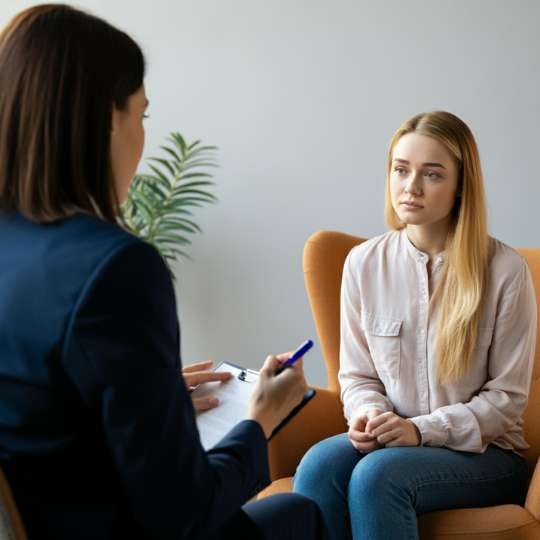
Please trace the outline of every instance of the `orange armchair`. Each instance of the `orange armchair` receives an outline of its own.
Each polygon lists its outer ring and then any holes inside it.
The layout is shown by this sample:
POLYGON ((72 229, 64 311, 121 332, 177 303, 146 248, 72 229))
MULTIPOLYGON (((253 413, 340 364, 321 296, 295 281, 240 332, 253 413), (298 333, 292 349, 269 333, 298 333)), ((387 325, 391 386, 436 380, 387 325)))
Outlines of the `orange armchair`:
POLYGON ((0 539, 5 540, 26 540, 27 537, 13 498, 11 490, 5 477, 2 470, 0 468, 0 539))
MULTIPOLYGON (((317 394, 310 404, 283 429, 270 444, 269 455, 271 476, 274 481, 269 487, 259 494, 258 498, 292 489, 292 476, 301 458, 310 447, 322 439, 347 430, 340 399, 337 375, 339 367, 339 311, 341 276, 345 257, 351 249, 365 239, 337 232, 324 231, 316 233, 309 238, 304 249, 304 272, 307 291, 327 370, 328 384, 327 389, 317 389, 317 394)), ((526 455, 532 474, 525 506, 503 505, 495 507, 440 511, 422 515, 418 521, 421 539, 438 540, 462 539, 487 540, 540 540, 540 464, 537 464, 540 453, 540 359, 540 330, 537 335, 536 356, 529 402, 524 415, 525 436, 531 446, 526 455)), ((535 286, 537 302, 540 306, 540 249, 517 249, 528 261, 535 286)))

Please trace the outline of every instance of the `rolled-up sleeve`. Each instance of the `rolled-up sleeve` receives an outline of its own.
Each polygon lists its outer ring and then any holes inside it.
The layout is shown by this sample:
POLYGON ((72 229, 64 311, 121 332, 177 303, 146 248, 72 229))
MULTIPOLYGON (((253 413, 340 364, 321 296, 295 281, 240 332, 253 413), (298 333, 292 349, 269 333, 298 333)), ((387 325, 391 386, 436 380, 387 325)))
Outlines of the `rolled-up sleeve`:
POLYGON ((420 431, 423 445, 442 446, 457 450, 479 453, 484 452, 487 446, 519 423, 527 403, 535 353, 537 314, 535 293, 530 273, 524 260, 522 266, 504 292, 500 301, 488 356, 488 379, 481 389, 470 401, 441 407, 431 413, 411 418, 420 431))
POLYGON ((338 376, 341 389, 341 398, 344 405, 344 414, 348 421, 370 409, 376 408, 382 411, 390 411, 394 409, 386 394, 384 385, 381 381, 375 368, 361 324, 361 300, 357 276, 352 266, 353 250, 349 254, 345 260, 341 287, 340 322, 340 368, 338 376))

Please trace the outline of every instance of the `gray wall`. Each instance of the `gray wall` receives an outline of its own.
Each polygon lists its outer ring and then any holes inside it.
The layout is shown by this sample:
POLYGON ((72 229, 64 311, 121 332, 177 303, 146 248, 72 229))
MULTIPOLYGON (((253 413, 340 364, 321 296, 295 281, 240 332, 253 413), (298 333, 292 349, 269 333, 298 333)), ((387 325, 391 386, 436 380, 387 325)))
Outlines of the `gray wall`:
MULTIPOLYGON (((489 204, 491 233, 514 246, 538 246, 540 195, 537 174, 540 80, 540 3, 536 0, 418 0, 400 1, 294 0, 218 0, 133 2, 126 0, 88 0, 79 4, 130 32, 145 49, 149 64, 146 86, 151 102, 145 156, 154 155, 164 136, 172 129, 219 146, 221 167, 217 175, 219 203, 196 214, 205 234, 196 238, 191 253, 195 260, 177 266, 178 300, 183 333, 184 362, 209 358, 231 360, 257 368, 267 353, 289 350, 308 337, 316 337, 304 289, 301 261, 304 240, 317 229, 335 229, 368 236, 385 232, 382 214, 385 154, 390 136, 403 120, 420 111, 443 108, 460 115, 474 131, 481 151, 489 204)), ((318 347, 306 358, 306 371, 312 384, 325 384, 322 356, 318 347)), ((1 0, 0 24, 31 2, 1 0)))

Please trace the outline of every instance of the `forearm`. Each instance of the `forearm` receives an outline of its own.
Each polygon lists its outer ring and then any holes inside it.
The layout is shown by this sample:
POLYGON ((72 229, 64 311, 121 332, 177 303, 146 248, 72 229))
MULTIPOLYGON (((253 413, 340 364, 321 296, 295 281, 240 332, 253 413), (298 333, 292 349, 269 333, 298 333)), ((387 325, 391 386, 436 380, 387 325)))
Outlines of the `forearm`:
POLYGON ((215 447, 208 451, 207 456, 211 471, 211 485, 201 486, 201 507, 193 508, 197 517, 191 521, 190 538, 206 538, 210 532, 218 528, 238 511, 240 507, 270 483, 267 443, 266 438, 259 424, 254 421, 244 421, 233 428, 215 447))
POLYGON ((144 424, 140 433, 120 433, 116 430, 108 432, 114 448, 114 457, 136 516, 149 536, 164 539, 188 538, 201 539, 209 537, 239 510, 243 504, 269 483, 269 476, 266 438, 259 424, 252 421, 244 421, 235 426, 223 439, 207 452, 201 446, 188 396, 180 385, 169 385, 172 377, 162 378, 159 384, 152 384, 148 376, 147 383, 155 393, 158 388, 169 396, 169 405, 157 414, 145 421, 142 411, 135 411, 135 415, 141 420, 138 426, 144 424), (148 440, 145 445, 136 441, 142 435, 148 440))
POLYGON ((383 385, 374 384, 366 381, 356 381, 348 384, 340 380, 342 386, 341 397, 344 407, 344 416, 348 421, 358 415, 362 414, 371 409, 378 409, 383 412, 389 411, 393 411, 393 406, 391 402, 385 394, 383 385))
POLYGON ((360 323, 361 317, 360 294, 357 277, 351 266, 350 254, 345 261, 341 289, 340 354, 340 368, 338 376, 341 392, 341 397, 344 407, 344 414, 347 420, 369 409, 377 408, 382 411, 393 411, 393 405, 386 396, 386 391, 373 362, 364 331, 360 323))
POLYGON ((430 414, 411 418, 412 422, 416 425, 420 432, 423 445, 432 446, 443 446, 456 450, 480 453, 484 451, 489 444, 504 434, 518 422, 526 403, 526 394, 509 394, 504 391, 482 391, 470 401, 466 403, 459 403, 439 408, 430 414))
POLYGON ((506 433, 519 423, 527 403, 534 361, 536 337, 536 307, 534 290, 527 266, 523 264, 522 269, 508 287, 508 291, 501 301, 489 353, 487 369, 488 379, 475 395, 466 403, 459 403, 439 408, 431 414, 411 418, 421 432, 423 444, 448 447, 453 449, 474 452, 483 452, 488 445, 506 433))

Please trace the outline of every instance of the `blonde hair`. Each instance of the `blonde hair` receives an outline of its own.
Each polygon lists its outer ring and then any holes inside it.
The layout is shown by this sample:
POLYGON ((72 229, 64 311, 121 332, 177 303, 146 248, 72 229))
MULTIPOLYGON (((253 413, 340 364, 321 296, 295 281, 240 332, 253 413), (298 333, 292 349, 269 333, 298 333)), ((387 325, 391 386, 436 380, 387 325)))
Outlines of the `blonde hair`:
POLYGON ((389 144, 385 201, 385 219, 390 228, 397 230, 404 228, 405 224, 400 221, 392 205, 390 194, 390 181, 392 157, 395 146, 402 136, 413 132, 431 137, 442 143, 455 159, 458 166, 458 195, 451 213, 450 227, 446 241, 446 254, 440 279, 430 301, 430 314, 436 300, 441 302, 437 329, 437 371, 440 382, 445 383, 457 381, 466 375, 470 368, 477 337, 483 299, 487 284, 487 271, 489 259, 489 238, 487 232, 487 216, 482 173, 477 145, 471 131, 463 121, 453 114, 442 110, 419 114, 406 121, 395 133, 389 144))

